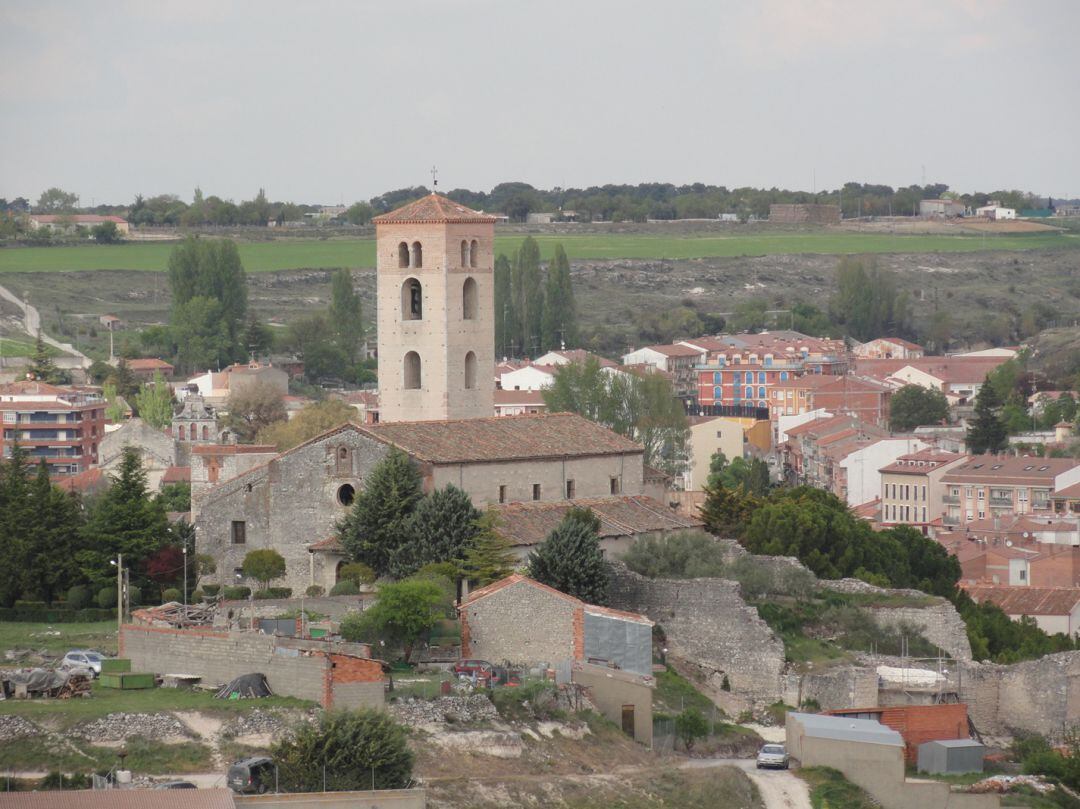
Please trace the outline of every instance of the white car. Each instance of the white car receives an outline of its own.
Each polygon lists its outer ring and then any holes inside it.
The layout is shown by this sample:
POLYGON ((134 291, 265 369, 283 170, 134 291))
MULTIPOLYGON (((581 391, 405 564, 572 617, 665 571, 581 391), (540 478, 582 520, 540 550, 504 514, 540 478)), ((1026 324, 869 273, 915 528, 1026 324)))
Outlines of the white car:
POLYGON ((789 759, 784 745, 776 744, 767 744, 762 747, 757 756, 756 764, 758 769, 767 768, 787 769, 789 765, 789 759))
POLYGON ((60 668, 68 670, 77 670, 79 669, 91 671, 95 678, 100 675, 102 666, 102 655, 96 652, 88 650, 72 650, 65 655, 60 664, 60 668))

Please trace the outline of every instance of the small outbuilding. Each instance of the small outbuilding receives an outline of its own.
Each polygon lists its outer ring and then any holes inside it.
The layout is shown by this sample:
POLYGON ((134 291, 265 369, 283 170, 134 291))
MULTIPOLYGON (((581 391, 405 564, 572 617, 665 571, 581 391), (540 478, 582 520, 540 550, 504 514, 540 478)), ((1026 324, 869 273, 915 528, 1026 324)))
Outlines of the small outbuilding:
POLYGON ((917 768, 920 773, 937 774, 958 774, 983 771, 983 761, 986 751, 985 746, 976 740, 968 739, 930 741, 920 744, 918 748, 917 768))

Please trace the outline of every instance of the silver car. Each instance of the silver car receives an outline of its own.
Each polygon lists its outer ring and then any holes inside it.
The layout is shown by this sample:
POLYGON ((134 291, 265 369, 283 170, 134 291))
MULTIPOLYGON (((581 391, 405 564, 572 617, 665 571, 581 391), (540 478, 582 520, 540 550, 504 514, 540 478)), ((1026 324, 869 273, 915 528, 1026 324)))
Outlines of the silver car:
POLYGON ((60 668, 67 670, 87 670, 91 672, 95 678, 100 676, 102 664, 102 655, 96 652, 89 650, 72 650, 65 655, 60 664, 60 668))
POLYGON ((756 764, 758 769, 765 768, 787 769, 789 765, 789 759, 784 745, 776 744, 766 744, 760 750, 757 756, 756 764))

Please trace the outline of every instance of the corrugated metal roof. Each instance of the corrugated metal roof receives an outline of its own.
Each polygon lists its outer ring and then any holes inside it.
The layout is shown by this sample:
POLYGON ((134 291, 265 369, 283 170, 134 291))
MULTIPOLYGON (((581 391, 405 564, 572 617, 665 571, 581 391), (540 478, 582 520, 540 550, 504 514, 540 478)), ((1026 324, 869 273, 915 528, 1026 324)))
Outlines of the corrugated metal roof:
POLYGON ((876 721, 856 719, 847 717, 836 717, 813 714, 793 713, 792 717, 804 727, 804 736, 811 737, 904 747, 903 740, 899 733, 876 721))

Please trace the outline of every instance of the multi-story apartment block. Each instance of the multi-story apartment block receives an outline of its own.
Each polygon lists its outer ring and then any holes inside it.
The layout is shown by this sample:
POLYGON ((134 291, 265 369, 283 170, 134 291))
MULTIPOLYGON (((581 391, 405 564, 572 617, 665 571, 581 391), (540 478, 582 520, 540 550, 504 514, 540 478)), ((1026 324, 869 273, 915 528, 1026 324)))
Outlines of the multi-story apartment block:
POLYGON ((16 443, 26 449, 31 461, 45 460, 52 476, 66 476, 81 473, 97 463, 99 443, 104 435, 106 403, 98 392, 82 388, 56 386, 36 381, 19 381, 0 386, 0 410, 3 422, 2 455, 9 458, 16 443))
POLYGON ((888 424, 889 404, 895 388, 880 382, 859 376, 849 375, 833 377, 827 376, 807 375, 775 383, 768 402, 770 420, 776 423, 781 416, 797 415, 817 410, 825 410, 833 413, 851 415, 867 423, 883 426, 888 424))
POLYGON ((881 507, 880 523, 886 527, 904 524, 917 528, 927 536, 930 532, 932 523, 944 514, 943 501, 945 491, 941 480, 948 471, 962 464, 969 456, 929 448, 904 455, 880 469, 881 489, 880 493, 881 507))
POLYGON ((649 346, 631 352, 621 357, 624 366, 634 366, 647 365, 670 374, 675 395, 688 406, 692 406, 697 402, 699 395, 696 372, 696 366, 706 357, 706 351, 690 342, 649 346))
POLYGON ((754 334, 725 335, 686 343, 708 350, 696 369, 698 404, 703 407, 734 406, 768 408, 773 387, 805 375, 832 377, 846 373, 848 362, 843 341, 808 337, 792 330, 754 334))
POLYGON ((942 479, 946 489, 942 499, 946 510, 942 521, 947 525, 966 525, 976 520, 1025 514, 1048 515, 1053 514, 1052 495, 1080 483, 1080 460, 1064 458, 1018 457, 990 455, 977 455, 948 471, 942 479))

